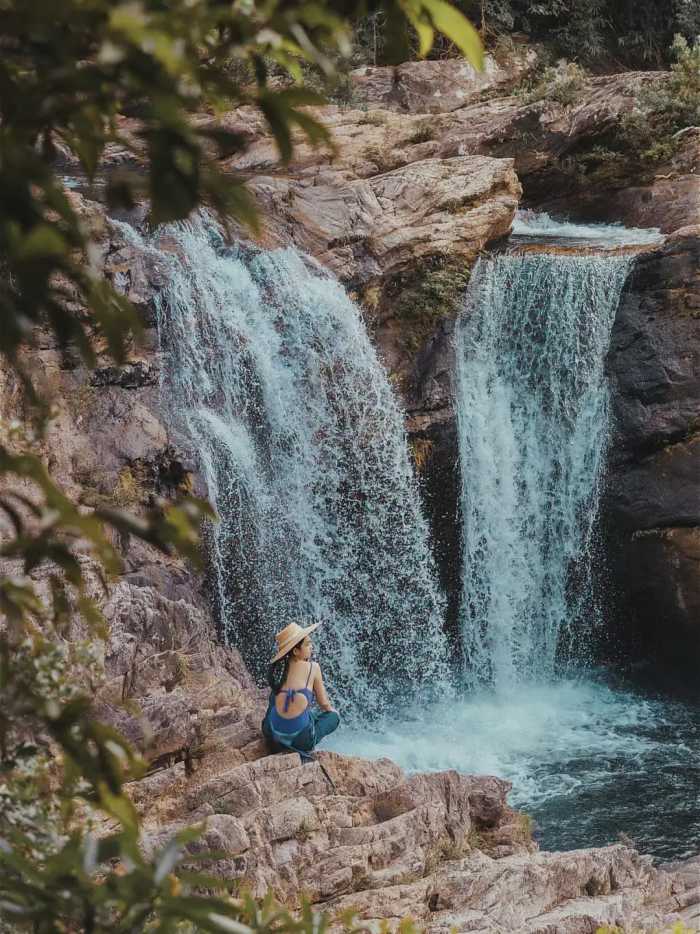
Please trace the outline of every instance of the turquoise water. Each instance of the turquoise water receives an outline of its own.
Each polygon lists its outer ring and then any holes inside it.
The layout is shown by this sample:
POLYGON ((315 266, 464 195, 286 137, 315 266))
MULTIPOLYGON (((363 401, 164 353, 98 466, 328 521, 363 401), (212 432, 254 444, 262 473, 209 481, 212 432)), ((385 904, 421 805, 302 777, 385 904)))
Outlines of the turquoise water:
POLYGON ((500 254, 481 259, 472 273, 464 310, 455 333, 456 369, 454 403, 457 420, 461 485, 459 510, 462 532, 461 642, 463 649, 463 681, 471 687, 491 685, 506 692, 521 683, 552 681, 564 661, 573 672, 588 662, 593 631, 600 622, 592 577, 600 485, 610 431, 608 389, 603 366, 618 303, 631 258, 605 255, 564 256, 542 253, 500 254))
POLYGON ((390 703, 393 682, 443 681, 447 673, 447 641, 443 632, 444 598, 439 587, 400 404, 373 347, 359 309, 339 283, 311 259, 293 250, 259 251, 230 248, 209 218, 204 217, 141 237, 122 226, 159 271, 162 285, 156 298, 162 363, 161 398, 166 417, 180 444, 191 451, 220 521, 208 529, 211 591, 223 638, 240 648, 250 669, 262 680, 276 632, 292 622, 325 621, 314 635, 344 706, 360 713, 390 703), (413 654, 412 620, 422 619, 422 653, 419 660, 413 654))
POLYGON ((390 724, 375 723, 375 729, 354 730, 344 726, 332 739, 331 749, 370 758, 389 757, 411 771, 454 769, 467 774, 492 774, 513 782, 510 804, 529 813, 536 821, 536 836, 543 850, 562 850, 618 842, 622 833, 642 851, 664 861, 700 853, 700 706, 689 700, 673 700, 619 685, 613 686, 601 675, 584 680, 569 680, 544 686, 522 686, 512 693, 478 692, 461 700, 422 709, 419 697, 413 710, 390 724))

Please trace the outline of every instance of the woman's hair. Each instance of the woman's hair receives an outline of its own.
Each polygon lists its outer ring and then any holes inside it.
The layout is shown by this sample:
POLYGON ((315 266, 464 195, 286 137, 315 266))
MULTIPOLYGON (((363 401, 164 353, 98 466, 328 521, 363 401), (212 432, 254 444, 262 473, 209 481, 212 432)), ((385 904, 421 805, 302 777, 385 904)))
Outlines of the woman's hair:
POLYGON ((292 659, 292 649, 287 654, 277 661, 269 665, 267 676, 269 686, 274 693, 279 692, 287 677, 290 663, 292 659))

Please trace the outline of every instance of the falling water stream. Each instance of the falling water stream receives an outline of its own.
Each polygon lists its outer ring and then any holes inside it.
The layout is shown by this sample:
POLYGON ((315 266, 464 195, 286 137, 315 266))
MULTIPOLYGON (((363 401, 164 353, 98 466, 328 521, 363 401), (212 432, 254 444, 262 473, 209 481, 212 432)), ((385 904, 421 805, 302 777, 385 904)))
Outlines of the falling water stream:
POLYGON ((447 675, 443 622, 443 598, 436 583, 427 525, 421 510, 400 408, 367 334, 357 307, 334 278, 293 250, 245 253, 226 248, 213 224, 202 221, 171 227, 142 246, 160 268, 163 285, 158 297, 159 333, 164 358, 161 394, 171 422, 195 451, 210 499, 221 520, 210 529, 211 585, 224 637, 239 646, 252 670, 261 677, 271 654, 274 633, 291 622, 325 621, 314 636, 338 702, 349 714, 380 710, 393 699, 396 687, 442 683, 447 675), (413 650, 416 620, 421 622, 420 655, 413 650))
POLYGON ((522 682, 550 682, 555 676, 561 650, 567 650, 580 666, 596 615, 590 576, 591 546, 608 420, 608 393, 603 368, 613 320, 629 264, 627 256, 565 256, 535 253, 495 256, 479 262, 473 274, 465 308, 456 330, 456 405, 459 437, 464 558, 462 614, 465 677, 473 683, 508 689, 522 682))
POLYGON ((444 610, 399 405, 369 340, 359 311, 335 280, 295 251, 247 252, 229 248, 207 222, 176 226, 148 239, 128 231, 160 271, 159 334, 163 359, 161 392, 172 430, 195 457, 221 521, 210 529, 211 589, 224 638, 240 646, 253 670, 261 674, 275 631, 293 619, 324 619, 317 640, 332 693, 345 719, 330 748, 361 755, 391 757, 408 769, 445 769, 495 774, 513 781, 512 803, 535 816, 544 849, 610 843, 622 831, 659 858, 700 851, 700 721, 693 706, 632 691, 589 665, 590 628, 606 620, 592 581, 598 491, 608 435, 608 400, 603 368, 608 339, 630 258, 600 253, 609 246, 658 240, 658 232, 556 223, 546 216, 523 213, 516 220, 514 241, 595 243, 598 255, 564 256, 522 252, 485 257, 475 269, 456 334, 455 406, 458 416, 464 553, 460 653, 449 659, 443 629, 444 610))
POLYGON ((496 254, 481 260, 474 270, 456 333, 455 407, 458 421, 463 549, 461 697, 446 696, 442 703, 424 706, 419 699, 396 723, 337 737, 336 748, 371 756, 388 755, 412 771, 453 768, 463 772, 494 774, 512 780, 511 802, 533 814, 544 849, 564 849, 615 842, 620 832, 660 859, 690 855, 700 851, 700 717, 695 705, 639 692, 590 665, 591 630, 607 620, 593 577, 596 521, 601 477, 610 427, 604 365, 611 328, 631 257, 611 252, 612 246, 658 242, 659 231, 562 223, 525 211, 515 220, 513 245, 537 243, 538 250, 496 254), (557 247, 586 246, 587 254, 561 255, 557 247))

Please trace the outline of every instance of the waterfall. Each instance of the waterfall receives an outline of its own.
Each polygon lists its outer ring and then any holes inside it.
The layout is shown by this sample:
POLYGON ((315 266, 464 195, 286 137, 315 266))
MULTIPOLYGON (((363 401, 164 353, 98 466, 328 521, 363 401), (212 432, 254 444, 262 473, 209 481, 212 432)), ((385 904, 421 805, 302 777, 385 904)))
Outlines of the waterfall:
POLYGON ((546 213, 529 210, 520 210, 516 212, 511 233, 512 238, 524 238, 533 241, 554 240, 569 244, 589 242, 604 250, 620 246, 657 244, 663 241, 664 237, 658 228, 628 228, 619 223, 609 224, 592 223, 584 224, 567 220, 555 220, 546 213))
POLYGON ((596 608, 590 583, 592 542, 608 423, 608 394, 603 369, 612 323, 629 264, 627 257, 526 254, 503 254, 480 260, 472 276, 463 314, 456 329, 456 401, 461 470, 461 517, 463 536, 463 579, 462 618, 465 672, 472 684, 491 684, 504 690, 521 681, 550 679, 564 650, 581 660, 586 648, 585 630, 595 623, 596 608))
POLYGON ((199 222, 169 227, 143 246, 159 269, 163 285, 158 300, 158 327, 163 356, 162 395, 171 425, 186 438, 195 453, 212 502, 221 520, 209 530, 212 590, 224 638, 240 648, 251 669, 261 676, 273 649, 273 634, 292 621, 325 621, 315 635, 333 699, 343 705, 345 714, 379 709, 403 687, 444 680, 446 660, 443 626, 444 597, 440 593, 399 405, 369 339, 361 315, 337 281, 293 249, 248 253, 226 247, 213 225, 199 222))

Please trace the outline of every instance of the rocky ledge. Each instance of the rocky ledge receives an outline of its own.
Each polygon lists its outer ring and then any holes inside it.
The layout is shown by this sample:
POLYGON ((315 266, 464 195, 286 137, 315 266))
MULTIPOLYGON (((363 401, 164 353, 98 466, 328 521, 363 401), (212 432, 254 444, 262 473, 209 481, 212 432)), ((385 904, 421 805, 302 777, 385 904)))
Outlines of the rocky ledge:
POLYGON ((215 728, 207 737, 208 756, 197 773, 189 778, 183 765, 175 765, 142 781, 132 793, 149 829, 144 846, 154 848, 187 823, 202 821, 203 835, 189 851, 217 850, 224 858, 207 869, 238 880, 259 896, 271 888, 284 903, 296 908, 301 893, 337 924, 350 912, 373 931, 386 921, 392 931, 409 916, 425 931, 526 932, 530 934, 570 934, 593 931, 605 924, 624 930, 649 931, 693 914, 697 894, 692 872, 669 873, 653 868, 651 860, 622 845, 562 853, 540 853, 532 841, 530 820, 507 806, 508 783, 495 778, 466 776, 454 772, 408 775, 387 759, 372 762, 320 751, 313 763, 302 765, 297 754, 268 756, 257 736, 257 714, 215 728))

